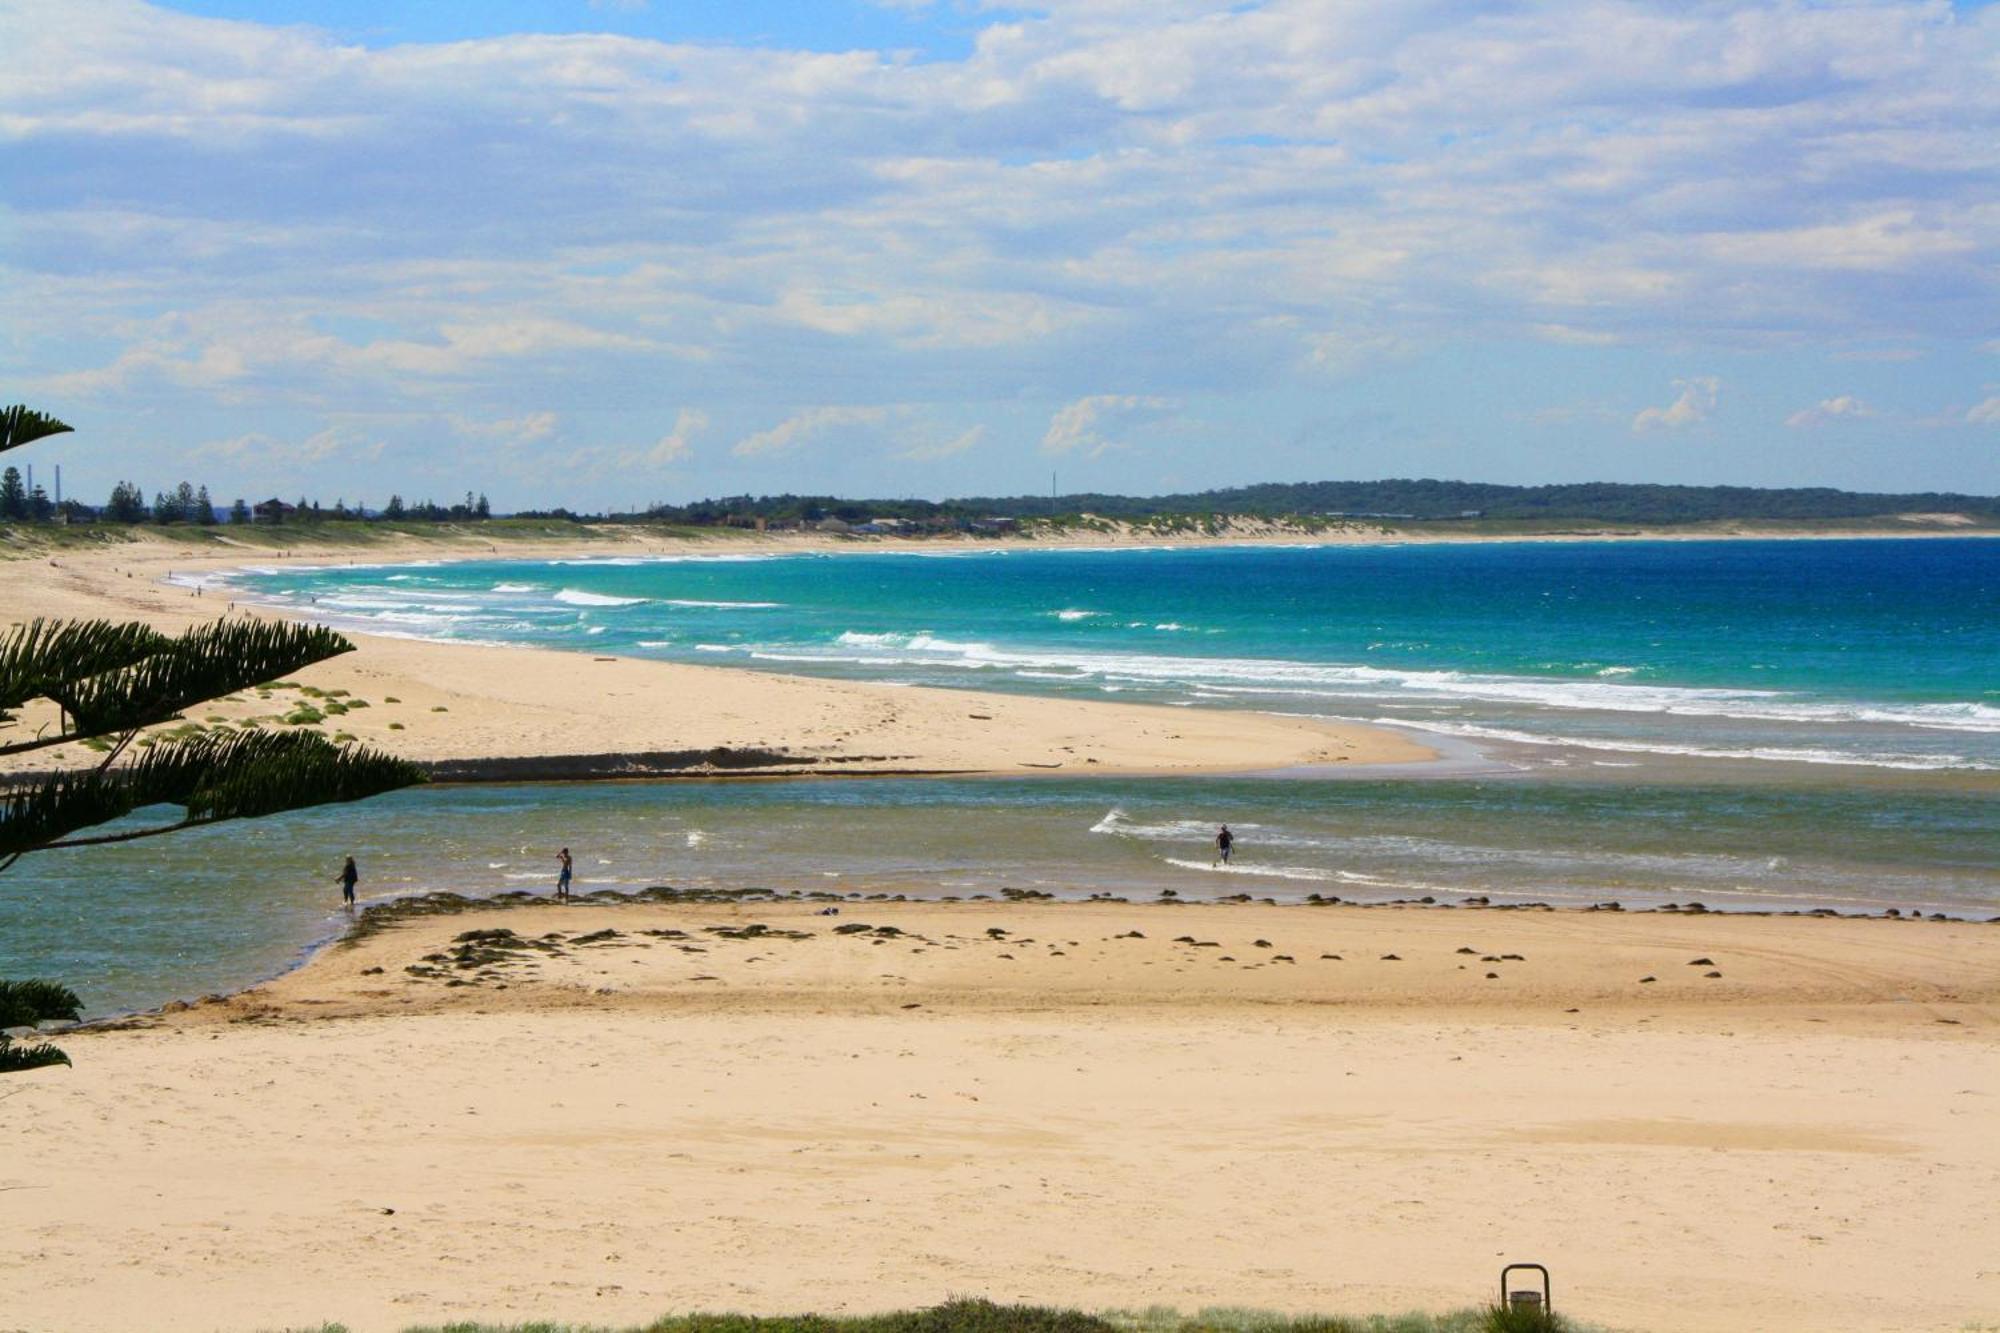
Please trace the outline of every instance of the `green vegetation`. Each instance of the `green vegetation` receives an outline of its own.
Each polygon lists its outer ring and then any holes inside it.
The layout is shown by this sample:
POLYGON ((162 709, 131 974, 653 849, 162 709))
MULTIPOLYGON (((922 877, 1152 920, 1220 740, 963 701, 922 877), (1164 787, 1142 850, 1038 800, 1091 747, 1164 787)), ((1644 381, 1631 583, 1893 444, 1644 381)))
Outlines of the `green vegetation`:
MULTIPOLYGON (((304 732, 212 731, 184 717, 186 711, 352 650, 348 640, 323 627, 235 620, 197 626, 171 637, 144 624, 35 619, 0 634, 0 758, 10 765, 0 776, 0 873, 31 852, 129 841, 228 820, 363 798, 424 780, 419 769, 390 756, 304 732), (36 773, 12 770, 15 758, 72 743, 103 755, 93 766, 36 773), (140 813, 178 806, 179 818, 146 820, 140 813), (40 714, 31 724, 22 718, 24 708, 40 714)), ((75 995, 48 982, 0 983, 0 1028, 78 1016, 75 995)), ((0 409, 0 450, 71 429, 23 407, 0 409)), ((61 1052, 45 1045, 15 1049, 10 1041, 0 1055, 0 1069, 69 1062, 61 1052)), ((303 703, 287 720, 322 721, 319 711, 303 703)))
MULTIPOLYGON (((501 1325, 465 1322, 411 1327, 405 1333, 1581 1333, 1578 1325, 1560 1318, 1515 1314, 1495 1309, 1470 1309, 1441 1315, 1293 1316, 1243 1309, 1209 1309, 1190 1315, 1164 1308, 1091 1314, 1070 1310, 960 1299, 931 1309, 862 1316, 832 1317, 809 1315, 763 1317, 731 1314, 699 1314, 663 1317, 646 1324, 617 1327, 547 1322, 501 1325)), ((290 1330, 286 1333, 347 1333, 342 1325, 328 1324, 312 1330, 290 1330)))
POLYGON ((1894 516, 1905 514, 1960 514, 1981 527, 2000 527, 2000 497, 1937 493, 1874 494, 1819 488, 1776 489, 1604 483, 1528 487, 1428 479, 1393 479, 1376 481, 1279 483, 1150 497, 1087 493, 1047 496, 969 497, 939 502, 784 495, 726 497, 680 506, 657 505, 640 514, 611 517, 698 525, 812 525, 831 518, 850 524, 887 519, 915 525, 921 530, 992 527, 996 519, 1018 524, 1024 534, 1107 530, 1111 520, 1161 534, 1218 534, 1231 518, 1257 519, 1311 532, 1343 524, 1398 528, 1407 524, 1503 525, 1502 530, 1563 530, 1579 524, 1628 524, 1654 528, 1745 521, 1773 524, 1845 525, 1879 520, 1908 531, 1894 516))
POLYGON ((19 982, 0 981, 0 1073, 21 1071, 54 1065, 70 1065, 69 1057, 53 1045, 45 1043, 15 1043, 6 1030, 12 1028, 31 1028, 42 1022, 64 1020, 74 1021, 80 1016, 81 1001, 74 992, 53 982, 33 979, 19 982))

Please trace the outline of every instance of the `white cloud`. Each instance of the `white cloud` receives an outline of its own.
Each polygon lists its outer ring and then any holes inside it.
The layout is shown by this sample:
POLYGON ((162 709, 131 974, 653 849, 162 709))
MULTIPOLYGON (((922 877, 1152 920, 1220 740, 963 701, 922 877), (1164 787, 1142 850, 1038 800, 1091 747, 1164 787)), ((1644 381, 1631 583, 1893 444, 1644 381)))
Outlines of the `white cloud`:
POLYGON ((303 471, 328 462, 371 463, 381 459, 388 442, 373 433, 351 425, 330 425, 296 441, 254 431, 196 446, 190 456, 197 461, 221 461, 236 470, 248 467, 293 478, 303 471))
MULTIPOLYGON (((1937 357, 1987 341, 2000 290, 2000 20, 1934 0, 1666 3, 1352 5, 1320 0, 1047 0, 1025 7, 876 0, 900 9, 946 11, 978 31, 969 54, 914 60, 890 51, 799 52, 756 41, 689 44, 585 33, 360 46, 319 28, 204 19, 134 0, 0 3, 0 166, 36 183, 8 194, 0 282, 35 321, 5 333, 8 368, 22 389, 184 421, 225 406, 273 438, 338 402, 503 421, 533 405, 560 414, 566 437, 642 442, 684 402, 702 401, 733 426, 779 382, 817 400, 937 403, 936 421, 974 419, 998 401, 1050 408, 1110 382, 1254 416, 1362 368, 1462 346, 1469 373, 1436 378, 1423 407, 1468 416, 1505 391, 1502 349, 1587 359, 1611 344, 1633 361, 1782 346, 1914 348, 1937 357)), ((1095 450, 1137 422, 1114 396, 1048 427, 1050 452, 1095 450)), ((1713 412, 1715 391, 1685 386, 1631 422, 1640 431, 1691 425, 1713 412)), ((782 450, 838 425, 804 423, 749 437, 705 465, 782 450)))
POLYGON ((983 441, 988 431, 984 424, 974 426, 954 437, 933 442, 921 441, 910 445, 897 453, 896 457, 913 461, 934 462, 956 457, 974 448, 983 441))
POLYGON ((684 408, 679 411, 672 429, 641 455, 637 461, 645 466, 656 468, 684 463, 692 454, 692 438, 707 428, 710 423, 709 414, 698 409, 684 408))
POLYGON ((1640 411, 1633 419, 1631 429, 1638 433, 1659 429, 1679 429, 1705 421, 1716 407, 1721 381, 1715 376, 1697 376, 1673 381, 1678 393, 1673 402, 1663 407, 1649 407, 1640 411))
POLYGON ((1840 395, 1822 401, 1811 407, 1794 412, 1786 418, 1786 426, 1796 429, 1809 428, 1837 421, 1867 419, 1880 414, 1857 397, 1850 395, 1840 395))
POLYGON ((1053 455, 1081 452, 1093 458, 1123 443, 1105 434, 1110 430, 1142 424, 1174 406, 1169 400, 1158 397, 1113 394, 1087 396, 1060 408, 1053 416, 1041 444, 1042 453, 1053 455))
POLYGON ((1965 421, 1969 424, 2000 424, 2000 395, 1987 398, 1969 409, 1965 416, 1965 421))
POLYGON ((527 444, 549 439, 554 435, 560 419, 554 411, 539 411, 516 417, 487 420, 480 420, 453 414, 450 418, 451 425, 458 434, 471 438, 501 441, 505 444, 527 444))
POLYGON ((880 407, 820 406, 800 412, 769 429, 740 439, 731 449, 733 455, 746 458, 791 451, 838 428, 879 424, 887 418, 888 410, 880 407))

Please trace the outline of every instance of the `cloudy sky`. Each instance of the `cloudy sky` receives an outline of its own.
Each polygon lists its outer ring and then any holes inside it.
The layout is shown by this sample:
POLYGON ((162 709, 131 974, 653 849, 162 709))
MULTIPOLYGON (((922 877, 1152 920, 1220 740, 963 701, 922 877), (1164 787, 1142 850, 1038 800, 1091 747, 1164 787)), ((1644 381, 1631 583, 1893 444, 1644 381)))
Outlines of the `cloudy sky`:
POLYGON ((748 491, 940 496, 1092 489, 1144 492, 1283 480, 1424 475, 1506 482, 1640 480, 2000 492, 2000 6, 1927 0, 1642 3, 1615 0, 606 0, 0 0, 0 398, 54 410, 80 432, 30 451, 86 500, 127 476, 151 491, 185 476, 234 494, 364 499, 487 491, 498 505, 626 506, 748 491))

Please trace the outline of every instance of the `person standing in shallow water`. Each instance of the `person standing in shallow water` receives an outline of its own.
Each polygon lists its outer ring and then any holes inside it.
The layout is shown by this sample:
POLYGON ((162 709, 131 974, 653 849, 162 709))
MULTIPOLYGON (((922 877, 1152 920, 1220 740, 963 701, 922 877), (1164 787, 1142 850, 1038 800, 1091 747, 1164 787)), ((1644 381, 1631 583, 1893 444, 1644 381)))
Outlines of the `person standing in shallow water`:
POLYGON ((1225 865, 1230 862, 1234 841, 1234 835, 1225 823, 1220 829, 1216 839, 1217 857, 1218 862, 1225 865))
POLYGON ((565 847, 558 853, 559 871, 556 893, 557 899, 568 899, 571 895, 571 884, 573 867, 571 852, 565 847))
POLYGON ((338 879, 342 889, 344 905, 350 909, 354 907, 356 900, 356 886, 359 876, 354 858, 350 855, 346 858, 338 879))

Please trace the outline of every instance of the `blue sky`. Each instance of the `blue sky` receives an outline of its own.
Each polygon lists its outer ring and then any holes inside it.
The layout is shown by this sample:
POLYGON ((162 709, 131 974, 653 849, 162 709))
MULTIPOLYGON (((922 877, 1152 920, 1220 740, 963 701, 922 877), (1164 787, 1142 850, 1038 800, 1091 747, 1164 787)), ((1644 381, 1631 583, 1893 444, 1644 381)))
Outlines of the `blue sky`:
POLYGON ((80 432, 33 451, 85 499, 127 476, 151 491, 187 476, 218 492, 382 499, 486 490, 498 504, 600 507, 782 489, 929 496, 1070 488, 1145 492, 1280 480, 1417 475, 1515 482, 1625 480, 2000 491, 2000 9, 1896 0, 1828 3, 1216 0, 502 0, 414 5, 329 0, 0 0, 0 48, 14 53, 0 103, 0 393, 58 412, 80 432))

